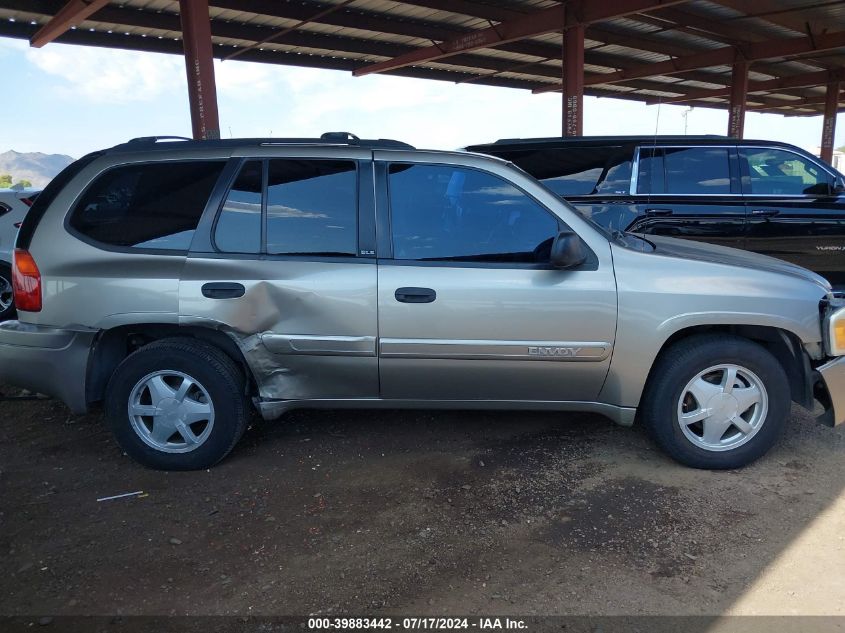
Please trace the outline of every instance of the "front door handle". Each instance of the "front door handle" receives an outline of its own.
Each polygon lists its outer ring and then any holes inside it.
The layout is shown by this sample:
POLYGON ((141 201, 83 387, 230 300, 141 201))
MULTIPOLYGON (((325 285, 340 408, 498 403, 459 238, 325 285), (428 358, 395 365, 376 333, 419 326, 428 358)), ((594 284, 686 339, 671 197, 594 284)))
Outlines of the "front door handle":
POLYGON ((645 210, 645 215, 650 217, 663 216, 668 216, 673 214, 673 210, 668 208, 649 208, 645 210))
POLYGON ((212 299, 231 299, 243 297, 245 293, 245 286, 239 283, 223 282, 205 283, 201 289, 203 296, 212 299))
POLYGON ((776 209, 755 209, 751 211, 751 215, 755 217, 764 217, 764 218, 776 216, 780 214, 780 211, 776 209))
POLYGON ((403 287, 395 290, 395 297, 398 302, 407 303, 430 303, 435 301, 436 297, 436 292, 432 289, 428 288, 410 287, 403 287))

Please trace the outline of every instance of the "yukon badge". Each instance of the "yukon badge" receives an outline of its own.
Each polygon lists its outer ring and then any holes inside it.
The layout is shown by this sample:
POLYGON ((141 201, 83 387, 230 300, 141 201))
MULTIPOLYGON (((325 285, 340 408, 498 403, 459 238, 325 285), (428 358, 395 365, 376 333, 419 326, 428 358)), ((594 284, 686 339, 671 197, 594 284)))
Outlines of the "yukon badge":
POLYGON ((532 346, 528 348, 528 356, 547 357, 577 357, 583 348, 577 347, 554 347, 532 346))

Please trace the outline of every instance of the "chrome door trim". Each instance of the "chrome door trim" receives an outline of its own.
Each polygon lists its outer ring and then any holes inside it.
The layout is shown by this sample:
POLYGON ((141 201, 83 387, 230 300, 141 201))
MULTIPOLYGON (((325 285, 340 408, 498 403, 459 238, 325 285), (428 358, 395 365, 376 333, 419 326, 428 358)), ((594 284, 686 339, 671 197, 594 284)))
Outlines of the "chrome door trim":
POLYGON ((379 356, 387 358, 405 358, 463 360, 516 360, 547 361, 598 362, 605 360, 610 355, 611 344, 606 342, 561 342, 539 341, 463 340, 381 338, 379 342, 379 356))
POLYGON ((375 336, 331 336, 293 335, 265 333, 260 336, 263 345, 272 353, 281 354, 374 357, 376 353, 375 336))

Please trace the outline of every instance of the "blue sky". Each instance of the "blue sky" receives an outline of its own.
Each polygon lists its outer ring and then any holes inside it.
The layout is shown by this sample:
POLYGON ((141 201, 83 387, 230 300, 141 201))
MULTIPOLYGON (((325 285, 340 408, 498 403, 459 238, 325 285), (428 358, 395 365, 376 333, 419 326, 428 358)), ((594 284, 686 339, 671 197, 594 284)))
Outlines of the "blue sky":
MULTIPOLYGON (((446 149, 508 137, 556 136, 560 134, 560 94, 535 95, 518 90, 380 76, 353 78, 350 73, 229 61, 216 64, 222 136, 312 136, 327 131, 350 131, 362 137, 398 138, 420 147, 446 149)), ((25 41, 0 38, 0 69, 4 84, 4 98, 0 100, 0 150, 33 151, 70 154, 76 158, 91 150, 119 143, 135 136, 172 134, 191 136, 183 58, 175 56, 53 44, 32 50, 25 41)), ((585 98, 585 134, 684 134, 686 108, 678 106, 645 106, 634 101, 585 98)), ((820 145, 821 117, 804 118, 750 113, 746 119, 746 137, 787 141, 808 149, 820 145)), ((698 108, 687 113, 687 133, 725 134, 727 124, 727 112, 698 108)), ((845 116, 840 114, 835 146, 845 145, 845 116)))

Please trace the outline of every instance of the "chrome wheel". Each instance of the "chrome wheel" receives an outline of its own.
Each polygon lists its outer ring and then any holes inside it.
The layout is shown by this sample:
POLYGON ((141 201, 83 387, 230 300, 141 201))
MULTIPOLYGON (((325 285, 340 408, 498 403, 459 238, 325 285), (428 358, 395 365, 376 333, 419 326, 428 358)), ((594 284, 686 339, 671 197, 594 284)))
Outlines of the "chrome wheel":
POLYGON ((168 453, 186 453, 197 449, 208 439, 214 424, 214 407, 207 391, 200 383, 190 376, 181 372, 164 370, 149 374, 138 381, 130 393, 128 408, 128 414, 133 429, 143 442, 157 450, 168 453))
POLYGON ((686 438, 696 446, 709 451, 723 451, 735 449, 752 439, 764 424, 768 413, 769 398, 765 386, 758 376, 749 370, 737 365, 725 364, 708 368, 694 377, 683 390, 677 407, 678 423, 686 438))
POLYGON ((11 282, 4 275, 0 275, 0 313, 5 312, 10 309, 13 303, 13 288, 11 282))

